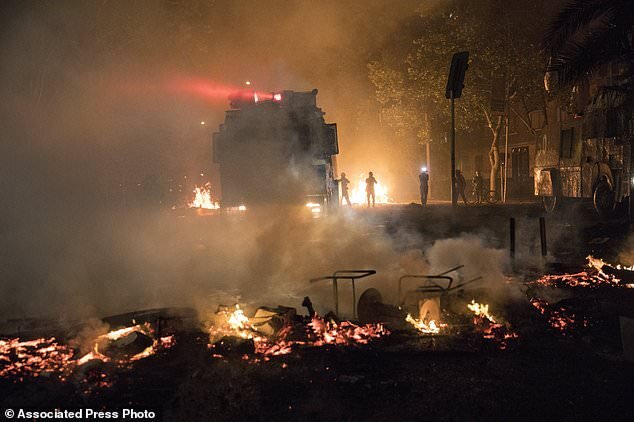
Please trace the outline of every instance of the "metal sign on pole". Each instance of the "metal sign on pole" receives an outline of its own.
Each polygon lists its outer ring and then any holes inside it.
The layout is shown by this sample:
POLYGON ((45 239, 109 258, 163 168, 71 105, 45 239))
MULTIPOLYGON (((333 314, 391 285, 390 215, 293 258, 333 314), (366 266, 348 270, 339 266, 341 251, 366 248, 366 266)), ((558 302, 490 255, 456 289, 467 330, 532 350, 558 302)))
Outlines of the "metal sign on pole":
POLYGON ((457 200, 458 192, 456 192, 455 145, 455 99, 461 97, 462 90, 464 87, 464 79, 466 71, 468 68, 468 62, 469 52, 458 52, 453 55, 446 88, 446 98, 450 99, 451 121, 451 147, 450 151, 451 157, 451 194, 452 206, 454 209, 457 205, 457 200))

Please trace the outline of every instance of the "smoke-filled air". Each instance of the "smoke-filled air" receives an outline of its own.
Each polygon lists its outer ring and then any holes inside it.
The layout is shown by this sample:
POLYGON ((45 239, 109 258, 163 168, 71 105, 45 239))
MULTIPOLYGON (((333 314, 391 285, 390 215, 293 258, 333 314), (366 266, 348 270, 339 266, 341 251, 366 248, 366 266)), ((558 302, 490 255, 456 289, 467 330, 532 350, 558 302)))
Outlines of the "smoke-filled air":
POLYGON ((7 420, 296 421, 547 420, 631 420, 634 349, 634 237, 631 232, 634 175, 634 8, 631 0, 1 0, 0 5, 0 410, 7 420))
MULTIPOLYGON (((406 17, 433 10, 435 2, 400 2, 396 7, 382 2, 270 2, 266 8, 247 1, 213 2, 91 2, 7 2, 3 3, 2 54, 0 69, 2 136, 2 310, 3 316, 73 316, 130 309, 140 306, 200 300, 215 290, 233 289, 238 296, 287 290, 280 288, 296 282, 294 294, 300 295, 306 279, 345 266, 375 266, 375 258, 387 267, 399 267, 398 245, 359 222, 331 222, 318 235, 293 231, 290 219, 272 219, 247 223, 254 227, 211 226, 197 239, 188 223, 174 224, 164 210, 144 209, 133 215, 130 210, 144 203, 148 185, 160 185, 162 191, 185 190, 183 179, 192 184, 210 183, 215 195, 220 191, 218 168, 211 161, 211 133, 219 128, 231 95, 245 88, 247 80, 255 92, 319 89, 318 101, 327 121, 338 122, 341 155, 338 165, 357 181, 367 170, 374 170, 382 184, 398 185, 398 169, 409 165, 390 144, 371 130, 377 122, 367 109, 371 96, 366 74, 366 59, 406 17), (311 238, 323 235, 327 248, 311 248, 311 238), (363 244, 363 236, 376 236, 377 245, 363 244)), ((163 198, 163 204, 190 201, 186 193, 181 199, 163 198)), ((410 186, 397 195, 416 190, 416 183, 409 179, 410 186)))

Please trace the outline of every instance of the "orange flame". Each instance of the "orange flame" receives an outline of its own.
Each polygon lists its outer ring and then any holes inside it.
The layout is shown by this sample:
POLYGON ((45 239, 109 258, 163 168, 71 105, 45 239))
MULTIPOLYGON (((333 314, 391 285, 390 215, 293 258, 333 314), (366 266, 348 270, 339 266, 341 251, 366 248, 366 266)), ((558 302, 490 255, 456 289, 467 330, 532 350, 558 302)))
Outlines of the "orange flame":
MULTIPOLYGON (((358 179, 357 185, 353 187, 349 193, 349 197, 352 204, 358 205, 362 205, 367 204, 366 185, 365 180, 367 176, 361 174, 358 179)), ((388 188, 383 184, 377 180, 374 190, 375 190, 375 203, 380 204, 386 204, 393 201, 389 200, 388 192, 388 188)))
POLYGON ((193 191, 195 195, 194 200, 187 205, 191 208, 197 208, 210 209, 214 210, 220 208, 218 202, 212 200, 211 193, 211 183, 206 183, 203 187, 196 186, 193 191))
POLYGON ((437 324, 435 320, 428 321, 428 322, 414 318, 408 313, 405 320, 416 328, 419 332, 426 334, 437 334, 440 332, 441 328, 446 326, 446 324, 437 324))
POLYGON ((467 304, 467 308, 474 313, 473 323, 482 334, 483 338, 496 341, 500 349, 506 349, 508 340, 519 338, 516 332, 511 331, 509 324, 507 323, 498 322, 499 318, 495 317, 489 313, 489 304, 481 304, 472 300, 471 304, 467 304))

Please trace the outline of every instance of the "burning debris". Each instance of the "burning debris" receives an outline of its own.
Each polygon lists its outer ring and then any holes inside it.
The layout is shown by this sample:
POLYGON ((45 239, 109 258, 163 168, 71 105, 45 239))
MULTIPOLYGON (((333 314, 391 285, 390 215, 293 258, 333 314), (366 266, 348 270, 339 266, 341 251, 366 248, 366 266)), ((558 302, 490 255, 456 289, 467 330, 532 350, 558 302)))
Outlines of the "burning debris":
POLYGON ((585 343, 592 342, 596 348, 620 349, 621 339, 618 335, 619 320, 617 316, 630 314, 632 293, 629 289, 634 288, 634 268, 620 265, 607 263, 602 259, 591 256, 587 256, 586 269, 575 273, 547 274, 535 281, 527 283, 528 289, 527 293, 530 303, 539 313, 545 324, 555 333, 565 337, 584 339, 585 343))
MULTIPOLYGON (((360 296, 358 307, 360 320, 340 320, 334 312, 321 316, 316 313, 309 298, 305 298, 303 304, 308 310, 308 315, 298 315, 295 308, 283 306, 257 308, 250 317, 239 304, 219 307, 204 334, 195 329, 196 335, 206 336, 206 348, 213 358, 239 358, 251 363, 267 361, 274 357, 317 348, 355 348, 368 345, 397 332, 403 333, 393 336, 396 342, 417 338, 422 339, 440 334, 457 338, 463 335, 472 336, 494 341, 502 349, 507 348, 508 341, 518 337, 510 329, 509 324, 490 314, 488 306, 472 301, 467 308, 473 312, 472 325, 465 316, 444 309, 447 323, 441 322, 440 296, 406 301, 407 312, 399 307, 383 303, 380 293, 375 289, 368 289, 360 296)), ((0 341, 0 377, 21 381, 28 377, 52 376, 63 382, 71 379, 79 384, 86 394, 112 385, 115 371, 132 369, 136 362, 171 348, 175 343, 176 326, 165 328, 161 311, 146 311, 103 319, 111 326, 124 326, 110 331, 87 335, 89 349, 80 353, 81 347, 74 341, 62 342, 52 337, 28 341, 12 338, 0 341)), ((93 328, 87 333, 96 333, 93 328)))
MULTIPOLYGON (((81 354, 75 342, 71 340, 68 344, 61 342, 54 337, 29 340, 22 340, 18 338, 10 338, 0 339, 0 377, 22 381, 28 377, 36 378, 41 376, 54 377, 64 382, 72 375, 93 371, 99 365, 108 363, 117 368, 128 368, 135 362, 155 354, 159 351, 171 348, 175 343, 174 335, 156 337, 154 330, 148 322, 110 331, 93 339, 93 345, 89 353, 81 354)), ((105 378, 105 374, 99 370, 99 379, 105 378)))
POLYGON ((578 272, 578 273, 569 274, 545 275, 533 283, 538 285, 552 287, 575 287, 594 288, 605 287, 628 288, 634 288, 634 268, 621 266, 620 264, 614 265, 605 263, 602 259, 588 256, 587 261, 588 270, 578 272))
POLYGON ((297 316, 294 308, 283 307, 273 308, 259 308, 251 319, 247 317, 237 303, 234 307, 220 306, 216 314, 216 320, 209 329, 210 348, 215 357, 225 357, 231 354, 243 355, 255 354, 265 356, 272 356, 288 354, 298 347, 320 347, 328 345, 345 346, 365 345, 378 338, 389 335, 389 331, 381 324, 372 324, 358 325, 348 321, 338 321, 333 317, 321 317, 316 314, 307 317, 297 316))
POLYGON ((472 299, 471 303, 467 304, 467 308, 474 314, 473 323, 476 328, 476 330, 482 333, 483 338, 496 341, 499 345, 500 349, 506 349, 508 346, 508 341, 514 339, 518 338, 518 334, 512 331, 510 325, 506 322, 502 323, 500 318, 492 316, 489 312, 489 305, 479 303, 472 299))
POLYGON ((96 339, 92 350, 77 361, 77 365, 82 365, 92 360, 99 360, 103 362, 115 361, 119 365, 126 365, 132 362, 148 357, 155 353, 160 349, 171 347, 174 343, 174 335, 153 339, 153 331, 149 323, 144 323, 111 331, 105 334, 101 335, 96 339), (100 350, 104 350, 103 354, 100 350))

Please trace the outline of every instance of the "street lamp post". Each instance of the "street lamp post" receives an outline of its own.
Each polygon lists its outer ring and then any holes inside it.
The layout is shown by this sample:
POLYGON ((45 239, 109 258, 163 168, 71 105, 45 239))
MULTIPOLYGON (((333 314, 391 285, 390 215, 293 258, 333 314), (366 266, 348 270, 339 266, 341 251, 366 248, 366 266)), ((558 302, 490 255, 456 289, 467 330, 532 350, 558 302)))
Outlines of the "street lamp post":
POLYGON ((468 64, 469 52, 458 52, 453 55, 448 78, 446 90, 446 98, 450 99, 451 121, 451 148, 450 152, 451 158, 451 192, 452 208, 455 209, 457 205, 457 200, 455 166, 455 99, 461 97, 462 90, 464 87, 464 79, 468 64))

